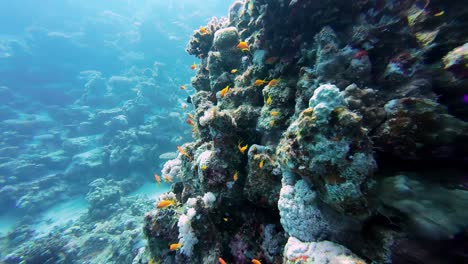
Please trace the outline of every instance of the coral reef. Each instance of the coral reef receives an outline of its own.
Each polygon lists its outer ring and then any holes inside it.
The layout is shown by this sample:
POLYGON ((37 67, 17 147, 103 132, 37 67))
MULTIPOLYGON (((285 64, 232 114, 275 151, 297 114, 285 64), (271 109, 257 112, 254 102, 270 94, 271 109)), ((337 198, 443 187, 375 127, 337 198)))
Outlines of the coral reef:
POLYGON ((202 60, 191 82, 196 91, 190 98, 194 108, 193 141, 182 146, 183 153, 166 164, 164 172, 180 178, 171 188, 178 205, 163 209, 154 209, 145 217, 145 233, 149 242, 148 250, 153 260, 165 263, 214 263, 220 257, 229 263, 246 263, 255 259, 265 263, 466 263, 466 256, 458 245, 466 245, 466 216, 460 209, 466 201, 466 183, 462 176, 466 157, 466 75, 466 9, 461 1, 349 1, 335 0, 319 1, 248 0, 233 2, 226 19, 212 19, 208 25, 195 31, 186 50, 202 60), (167 250, 170 243, 182 242, 187 245, 174 252, 167 250), (217 199, 208 207, 202 197, 209 192, 217 199), (407 178, 406 173, 418 175, 417 179, 407 178))
POLYGON ((27 220, 23 221, 22 228, 18 228, 8 235, 9 252, 2 252, 2 263, 71 263, 75 262, 90 263, 131 263, 135 256, 138 249, 144 246, 141 230, 143 223, 142 215, 152 207, 152 202, 145 197, 133 196, 119 196, 123 192, 121 187, 127 185, 126 181, 116 182, 100 178, 90 184, 87 199, 90 202, 88 212, 75 221, 70 221, 54 228, 50 233, 44 236, 40 236, 34 233, 41 230, 32 230, 31 226, 27 224, 27 220))

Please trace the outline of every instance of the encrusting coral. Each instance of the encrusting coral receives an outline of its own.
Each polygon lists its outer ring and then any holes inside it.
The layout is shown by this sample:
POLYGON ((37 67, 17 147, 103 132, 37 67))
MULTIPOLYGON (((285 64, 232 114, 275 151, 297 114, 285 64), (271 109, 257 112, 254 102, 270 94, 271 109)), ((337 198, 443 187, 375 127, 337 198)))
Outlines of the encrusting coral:
POLYGON ((466 243, 464 213, 447 213, 440 205, 444 200, 454 210, 461 205, 455 197, 465 198, 466 186, 461 179, 462 157, 466 157, 466 109, 460 108, 460 90, 466 80, 465 38, 457 30, 467 32, 454 24, 466 25, 457 9, 463 9, 463 1, 433 1, 422 12, 419 1, 351 1, 333 0, 321 1, 247 0, 234 2, 229 11, 229 19, 212 20, 206 27, 208 34, 196 29, 187 47, 189 53, 201 58, 201 65, 191 83, 197 92, 190 97, 194 108, 194 142, 183 144, 184 154, 166 164, 165 171, 170 175, 176 170, 181 179, 171 187, 178 203, 165 209, 153 209, 145 218, 145 230, 152 258, 163 263, 216 263, 219 257, 228 263, 245 263, 256 259, 264 263, 425 263, 441 259, 455 263, 466 258, 454 244, 466 243), (434 174, 426 175, 433 167, 437 173, 451 173, 442 183, 434 174), (424 208, 436 209, 434 221, 422 215, 424 208), (393 176, 408 169, 418 180, 393 176), (185 243, 177 252, 168 251, 169 243, 185 243), (431 199, 425 194, 429 189, 440 194, 431 199), (417 240, 424 233, 434 234, 423 237, 431 242, 417 240), (402 252, 405 245, 416 250, 402 252), (451 197, 443 200, 443 193, 451 197))

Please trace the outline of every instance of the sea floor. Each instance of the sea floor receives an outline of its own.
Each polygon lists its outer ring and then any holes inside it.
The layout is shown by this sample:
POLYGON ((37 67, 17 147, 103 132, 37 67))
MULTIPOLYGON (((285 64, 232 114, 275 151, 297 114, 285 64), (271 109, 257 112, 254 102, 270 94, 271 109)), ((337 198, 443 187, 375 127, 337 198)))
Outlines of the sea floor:
POLYGON ((53 231, 54 227, 59 227, 64 225, 70 222, 74 222, 82 215, 87 212, 88 204, 84 197, 75 197, 70 200, 60 203, 49 209, 40 215, 37 219, 32 226, 35 231, 36 238, 42 237, 48 234, 53 231))
POLYGON ((148 197, 150 199, 156 200, 160 195, 170 190, 170 185, 161 182, 161 186, 158 186, 157 183, 153 182, 147 182, 144 184, 138 189, 133 192, 130 193, 129 196, 134 196, 139 195, 148 197))

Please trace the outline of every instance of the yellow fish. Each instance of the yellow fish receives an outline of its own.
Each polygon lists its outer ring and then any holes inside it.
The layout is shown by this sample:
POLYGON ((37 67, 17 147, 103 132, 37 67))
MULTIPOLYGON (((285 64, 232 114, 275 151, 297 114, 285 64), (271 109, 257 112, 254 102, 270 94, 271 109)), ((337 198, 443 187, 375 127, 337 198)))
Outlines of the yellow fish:
POLYGON ((233 180, 236 181, 238 180, 238 171, 235 171, 234 175, 233 173, 233 180))
POLYGON ((266 104, 269 105, 270 105, 272 100, 271 96, 269 96, 266 101, 266 104))
POLYGON ((262 159, 259 164, 259 168, 262 169, 264 165, 264 160, 262 159))
POLYGON ((173 244, 172 244, 169 246, 169 250, 172 251, 178 250, 181 246, 182 248, 182 244, 180 243, 175 243, 173 244))
POLYGON ((269 114, 272 116, 276 116, 280 114, 280 112, 278 111, 273 111, 269 114))
POLYGON ((248 144, 244 145, 246 146, 240 146, 242 145, 238 144, 238 148, 241 153, 244 154, 248 147, 248 144))
POLYGON ((239 70, 235 69, 233 69, 229 72, 233 74, 237 72, 239 70))
POLYGON ((443 11, 441 11, 436 13, 435 12, 434 16, 437 17, 444 15, 446 13, 443 11))
POLYGON ((226 93, 227 93, 229 89, 229 85, 228 85, 220 91, 221 98, 222 97, 224 97, 226 93))
POLYGON ((160 208, 165 208, 175 204, 175 201, 173 200, 163 200, 159 202, 157 206, 157 208, 162 209, 160 208))
POLYGON ((207 165, 202 165, 201 168, 201 170, 205 171, 208 167, 207 165))

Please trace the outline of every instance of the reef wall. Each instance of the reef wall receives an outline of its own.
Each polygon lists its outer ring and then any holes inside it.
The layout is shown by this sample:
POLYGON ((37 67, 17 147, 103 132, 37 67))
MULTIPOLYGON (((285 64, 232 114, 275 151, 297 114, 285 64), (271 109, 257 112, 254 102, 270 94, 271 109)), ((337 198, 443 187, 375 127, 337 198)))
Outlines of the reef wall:
POLYGON ((191 115, 194 141, 183 145, 177 158, 167 163, 166 168, 178 182, 173 184, 172 191, 156 202, 157 207, 146 214, 144 231, 149 243, 146 257, 154 263, 221 263, 250 263, 253 259, 266 263, 458 263, 467 262, 463 249, 468 240, 466 235, 468 194, 464 173, 466 169, 468 126, 467 122, 467 10, 463 1, 400 1, 378 0, 351 1, 343 0, 310 1, 304 0, 249 0, 233 2, 226 19, 214 19, 194 33, 186 51, 202 60, 191 85, 198 91, 190 97, 195 110, 191 115))

